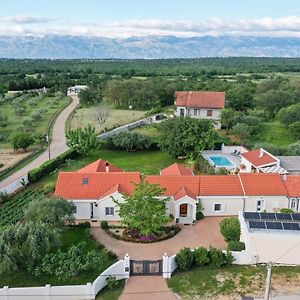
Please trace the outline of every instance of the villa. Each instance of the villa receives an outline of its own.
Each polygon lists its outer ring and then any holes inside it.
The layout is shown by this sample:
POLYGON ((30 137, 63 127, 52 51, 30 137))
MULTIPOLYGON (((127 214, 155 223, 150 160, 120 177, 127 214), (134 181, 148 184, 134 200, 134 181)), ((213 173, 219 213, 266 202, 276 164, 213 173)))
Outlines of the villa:
MULTIPOLYGON (((265 211, 276 212, 283 208, 290 208, 300 213, 299 203, 300 199, 300 176, 295 175, 291 176, 287 175, 272 174, 254 173, 231 175, 194 175, 190 169, 182 165, 174 164, 161 171, 160 175, 147 175, 144 179, 150 183, 159 185, 165 189, 164 193, 161 197, 168 199, 166 206, 166 215, 172 215, 177 223, 190 224, 195 223, 197 210, 200 205, 204 216, 223 216, 238 215, 238 211, 259 212, 265 211)), ((124 195, 129 195, 135 190, 135 185, 142 181, 141 172, 125 172, 121 169, 103 160, 97 161, 75 172, 60 172, 57 181, 55 195, 73 202, 76 207, 75 218, 79 221, 91 221, 97 222, 102 220, 113 221, 119 221, 118 207, 114 200, 124 201, 124 195)))

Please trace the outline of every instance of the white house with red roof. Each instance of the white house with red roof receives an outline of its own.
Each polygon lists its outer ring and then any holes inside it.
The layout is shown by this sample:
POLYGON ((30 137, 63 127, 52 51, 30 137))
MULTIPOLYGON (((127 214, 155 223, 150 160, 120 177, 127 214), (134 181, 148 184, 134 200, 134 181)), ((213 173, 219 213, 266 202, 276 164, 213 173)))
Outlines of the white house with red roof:
POLYGON ((158 184, 165 189, 162 198, 167 198, 166 213, 172 215, 177 223, 190 224, 195 222, 198 205, 200 203, 205 216, 224 216, 237 215, 239 211, 258 212, 266 211, 271 212, 276 212, 283 208, 291 208, 295 211, 300 211, 299 203, 300 199, 300 176, 295 175, 291 176, 286 175, 282 177, 278 174, 253 173, 233 175, 194 175, 191 169, 179 164, 174 164, 162 170, 160 175, 149 175, 142 178, 140 172, 125 172, 119 168, 103 160, 99 160, 75 172, 60 172, 58 177, 55 194, 73 202, 76 207, 75 217, 79 221, 98 221, 102 220, 113 221, 119 221, 118 206, 114 199, 120 202, 124 201, 124 195, 129 195, 135 190, 135 184, 139 184, 143 179, 153 184, 158 184))
POLYGON ((215 127, 217 128, 221 128, 220 120, 221 118, 221 111, 225 106, 225 92, 195 91, 175 91, 176 103, 175 101, 176 109, 176 116, 189 116, 193 118, 202 119, 208 119, 214 121, 215 127))

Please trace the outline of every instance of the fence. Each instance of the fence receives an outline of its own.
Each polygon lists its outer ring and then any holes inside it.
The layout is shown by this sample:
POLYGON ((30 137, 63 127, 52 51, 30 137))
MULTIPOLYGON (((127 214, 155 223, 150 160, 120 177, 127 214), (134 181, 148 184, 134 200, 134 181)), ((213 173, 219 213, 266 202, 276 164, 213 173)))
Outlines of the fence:
POLYGON ((116 276, 117 280, 129 278, 129 271, 130 259, 127 254, 124 259, 120 260, 108 268, 103 272, 95 279, 93 283, 88 283, 84 285, 52 286, 48 284, 42 287, 32 287, 10 288, 6 286, 0 289, 0 300, 43 300, 41 299, 50 300, 90 300, 94 299, 101 289, 102 289, 107 285, 106 278, 109 276, 116 276))
POLYGON ((23 187, 29 183, 28 176, 28 174, 26 174, 21 177, 8 185, 4 188, 1 189, 0 192, 8 193, 6 194, 11 194, 15 192, 23 187))

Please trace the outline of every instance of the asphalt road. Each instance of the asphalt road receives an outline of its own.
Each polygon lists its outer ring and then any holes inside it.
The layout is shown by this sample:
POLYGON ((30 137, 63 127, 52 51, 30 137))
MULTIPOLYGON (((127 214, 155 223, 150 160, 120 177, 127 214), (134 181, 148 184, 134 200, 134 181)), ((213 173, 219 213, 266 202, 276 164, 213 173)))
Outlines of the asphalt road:
MULTIPOLYGON (((55 158, 60 154, 66 151, 68 148, 66 144, 65 129, 65 124, 68 117, 73 111, 79 103, 79 99, 76 95, 71 96, 73 100, 60 114, 55 121, 53 128, 51 144, 50 145, 50 150, 51 158, 55 158)), ((39 167, 43 163, 49 159, 49 152, 48 147, 43 153, 34 160, 24 167, 2 181, 0 183, 0 189, 5 187, 16 180, 23 176, 32 169, 39 167)))

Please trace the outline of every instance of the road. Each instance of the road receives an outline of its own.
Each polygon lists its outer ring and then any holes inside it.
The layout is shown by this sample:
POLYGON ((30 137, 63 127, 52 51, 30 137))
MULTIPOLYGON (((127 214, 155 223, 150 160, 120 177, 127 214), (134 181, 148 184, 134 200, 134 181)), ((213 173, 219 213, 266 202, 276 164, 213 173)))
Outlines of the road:
MULTIPOLYGON (((50 148, 51 158, 55 158, 60 154, 66 151, 68 148, 66 144, 65 129, 65 124, 69 115, 70 115, 79 103, 79 99, 78 99, 77 95, 70 95, 73 100, 60 114, 55 121, 53 128, 52 135, 52 139, 50 144, 50 148)), ((43 163, 49 159, 48 147, 43 153, 34 160, 24 167, 2 181, 0 183, 0 189, 5 187, 23 176, 31 170, 38 167, 43 163)))

